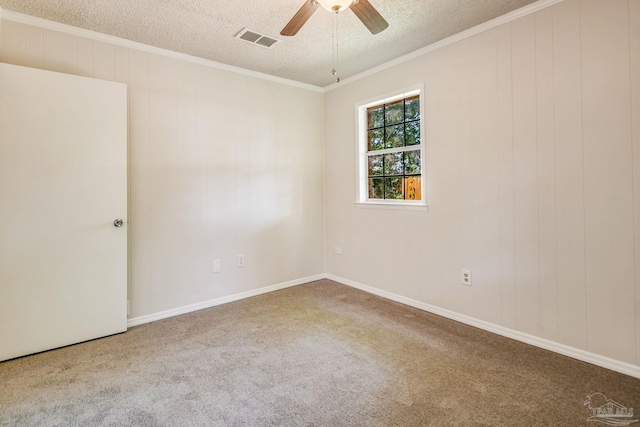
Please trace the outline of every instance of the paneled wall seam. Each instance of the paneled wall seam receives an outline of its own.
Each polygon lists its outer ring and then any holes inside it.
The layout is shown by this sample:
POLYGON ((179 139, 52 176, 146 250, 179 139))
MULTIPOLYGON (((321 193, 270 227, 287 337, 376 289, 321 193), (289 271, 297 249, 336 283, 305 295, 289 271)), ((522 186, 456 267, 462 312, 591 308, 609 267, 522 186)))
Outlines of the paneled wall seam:
MULTIPOLYGON (((147 114, 148 126, 146 131, 147 155, 147 164, 149 165, 146 170, 147 178, 146 186, 147 194, 151 194, 152 190, 151 177, 151 167, 150 167, 152 158, 151 141, 151 95, 151 54, 145 53, 147 77, 146 75, 148 91, 146 99, 147 101, 147 114)), ((156 276, 154 271, 155 267, 153 264, 149 269, 147 277, 148 277, 147 281, 153 282, 153 278, 156 276)), ((149 303, 152 307, 155 303, 155 296, 153 292, 149 296, 149 303)), ((150 220, 149 231, 149 235, 153 236, 153 224, 150 220)))
POLYGON ((536 231, 538 244, 537 247, 537 256, 538 272, 537 287, 538 291, 537 295, 538 299, 538 336, 543 337, 543 312, 541 284, 542 280, 541 273, 541 250, 540 225, 541 217, 540 212, 541 198, 540 189, 539 169, 540 149, 539 132, 540 120, 538 112, 539 100, 538 95, 538 56, 537 58, 538 41, 537 37, 538 23, 537 18, 541 12, 537 12, 534 16, 534 32, 533 36, 534 52, 534 68, 535 96, 534 100, 535 106, 535 151, 536 155, 535 162, 536 179, 537 219, 536 223, 537 227, 536 231))
POLYGON ((535 57, 536 105, 537 161, 538 234, 539 245, 538 249, 539 281, 540 329, 542 338, 557 341, 557 288, 556 284, 557 268, 555 253, 556 234, 555 219, 555 165, 553 129, 553 117, 554 113, 553 104, 552 39, 552 16, 551 9, 544 9, 535 13, 535 57))
POLYGON ((515 164, 515 142, 514 109, 514 86, 513 49, 513 23, 508 23, 510 39, 510 62, 511 70, 510 68, 511 77, 510 81, 511 87, 511 155, 512 157, 511 162, 514 166, 512 170, 513 196, 513 230, 514 264, 513 268, 514 272, 513 277, 514 282, 513 284, 515 304, 514 306, 515 322, 515 329, 520 330, 518 323, 518 294, 517 277, 518 273, 517 262, 518 254, 516 242, 516 217, 515 213, 516 209, 516 196, 515 175, 516 171, 515 164))
MULTIPOLYGON (((131 317, 133 304, 133 294, 132 290, 133 282, 133 263, 132 256, 133 252, 132 243, 132 234, 131 230, 132 222, 132 186, 131 182, 132 172, 131 150, 132 140, 131 120, 127 120, 127 169, 128 173, 127 184, 127 227, 128 241, 127 245, 128 251, 128 274, 127 299, 128 303, 127 312, 127 317, 131 317)), ((131 68, 130 51, 127 47, 126 51, 127 55, 127 118, 131 110, 131 92, 130 88, 131 78, 131 68)))
MULTIPOLYGON (((499 35, 497 31, 494 45, 495 51, 496 73, 496 113, 497 135, 499 145, 498 148, 498 164, 499 172, 501 175, 502 169, 502 165, 501 160, 502 156, 500 143, 501 143, 499 130, 500 126, 500 77, 499 56, 499 35)), ((499 267, 498 282, 500 286, 500 325, 505 326, 503 305, 504 297, 504 289, 502 277, 503 265, 502 266, 503 260, 502 256, 503 252, 503 241, 502 243, 503 228, 502 221, 498 221, 498 255, 499 253, 498 263, 499 267)), ((498 180, 498 203, 501 209, 502 202, 503 186, 502 180, 498 180)), ((499 218, 501 215, 500 211, 499 218)))
POLYGON ((556 97, 555 92, 556 73, 555 54, 555 43, 553 42, 555 39, 555 21, 552 14, 551 32, 552 46, 551 58, 552 74, 552 80, 553 102, 552 106, 553 110, 552 118, 553 122, 553 138, 554 174, 554 179, 553 183, 554 189, 554 198, 555 202, 554 221, 556 233, 555 238, 555 254, 556 268, 555 277, 556 299, 556 341, 560 343, 560 319, 559 276, 558 267, 559 263, 558 248, 558 202, 557 204, 558 196, 557 186, 558 174, 557 147, 556 97))
MULTIPOLYGON (((632 171, 631 178, 633 201, 632 205, 633 209, 633 227, 635 234, 637 234, 636 207, 636 192, 635 179, 636 171, 634 159, 636 154, 634 148, 634 123, 633 116, 634 114, 633 95, 629 97, 630 106, 631 146, 632 160, 631 165, 632 171)), ((631 0, 627 0, 627 18, 629 30, 629 76, 633 79, 633 65, 632 48, 633 44, 632 35, 631 6, 631 0)), ((635 350, 635 358, 637 364, 640 360, 640 343, 636 342, 635 350)), ((633 242, 634 262, 637 258, 637 243, 634 237, 633 242)), ((638 276, 637 265, 634 264, 634 284, 637 284, 638 276)), ((638 302, 638 285, 634 286, 634 301, 638 302)), ((634 337, 638 338, 638 321, 634 322, 634 337)), ((634 305, 634 318, 638 320, 638 306, 636 302, 634 305)), ((633 91, 633 80, 630 80, 630 90, 633 91)))
MULTIPOLYGON (((467 256, 469 259, 463 264, 467 265, 472 270, 477 270, 475 263, 476 245, 476 228, 473 220, 476 214, 476 181, 472 179, 470 180, 471 194, 471 214, 470 218, 471 244, 467 256)), ((477 300, 475 296, 477 288, 471 287, 472 300, 471 311, 474 317, 478 317, 477 300)), ((466 78, 469 82, 469 88, 471 88, 472 77, 473 71, 471 65, 471 61, 467 61, 467 74, 466 78)), ((471 99, 469 110, 469 122, 473 124, 474 118, 473 99, 471 99)), ((468 142, 469 146, 469 157, 471 158, 473 152, 471 137, 468 142)), ((471 46, 469 43, 468 46, 469 51, 471 50, 471 46)), ((466 53, 468 57, 472 56, 468 53, 466 53)), ((472 96, 470 91, 468 96, 472 96)))
POLYGON ((584 246, 583 244, 584 262, 584 275, 585 279, 584 286, 584 302, 585 310, 584 314, 585 336, 585 349, 589 350, 588 312, 589 312, 588 295, 588 291, 587 250, 586 194, 585 161, 584 134, 584 93, 583 95, 584 83, 583 73, 584 65, 583 36, 582 25, 582 0, 578 0, 578 19, 580 38, 579 36, 580 48, 580 64, 581 112, 580 116, 581 124, 581 143, 582 165, 582 200, 583 204, 582 208, 584 213, 583 226, 584 246))

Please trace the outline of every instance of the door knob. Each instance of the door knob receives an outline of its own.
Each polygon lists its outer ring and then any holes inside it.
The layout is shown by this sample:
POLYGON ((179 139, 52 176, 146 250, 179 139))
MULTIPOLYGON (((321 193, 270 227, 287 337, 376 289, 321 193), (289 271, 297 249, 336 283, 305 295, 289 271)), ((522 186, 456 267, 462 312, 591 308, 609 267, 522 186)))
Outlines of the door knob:
POLYGON ((122 227, 124 223, 122 219, 116 219, 113 224, 114 224, 115 227, 122 227))

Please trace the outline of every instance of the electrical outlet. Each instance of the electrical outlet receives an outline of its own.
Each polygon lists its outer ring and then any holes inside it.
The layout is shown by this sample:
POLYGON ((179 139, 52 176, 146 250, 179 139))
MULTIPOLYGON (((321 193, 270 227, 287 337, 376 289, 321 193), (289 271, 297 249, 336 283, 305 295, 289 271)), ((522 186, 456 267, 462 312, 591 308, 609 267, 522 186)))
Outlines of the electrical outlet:
POLYGON ((221 260, 219 259, 215 259, 213 262, 213 273, 217 273, 221 272, 221 260))
POLYGON ((237 267, 240 268, 245 266, 245 257, 243 254, 239 254, 237 257, 237 267))
POLYGON ((461 284, 464 285, 468 286, 472 286, 472 283, 471 270, 463 269, 461 269, 461 284))
POLYGON ((343 254, 342 247, 335 246, 334 249, 335 254, 341 255, 343 254))

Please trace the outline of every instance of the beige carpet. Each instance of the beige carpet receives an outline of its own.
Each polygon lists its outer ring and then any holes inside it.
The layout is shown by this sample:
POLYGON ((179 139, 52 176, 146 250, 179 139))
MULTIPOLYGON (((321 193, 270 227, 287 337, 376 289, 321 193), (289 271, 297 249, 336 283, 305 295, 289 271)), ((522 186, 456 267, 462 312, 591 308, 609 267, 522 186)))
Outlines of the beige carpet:
POLYGON ((640 408, 640 379, 632 378, 501 337, 325 280, 129 329, 127 333, 6 362, 0 363, 0 425, 5 426, 328 426, 574 426, 599 425, 586 422, 591 413, 583 404, 587 396, 598 391, 626 407, 640 408))

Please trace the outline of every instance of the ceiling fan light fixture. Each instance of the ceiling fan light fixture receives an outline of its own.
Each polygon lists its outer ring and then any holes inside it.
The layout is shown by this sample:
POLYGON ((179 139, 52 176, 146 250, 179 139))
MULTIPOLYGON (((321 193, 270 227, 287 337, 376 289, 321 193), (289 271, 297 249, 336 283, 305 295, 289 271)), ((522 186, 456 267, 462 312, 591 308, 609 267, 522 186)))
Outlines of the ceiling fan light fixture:
POLYGON ((333 12, 340 12, 350 7, 354 0, 316 0, 322 7, 328 11, 333 12))

